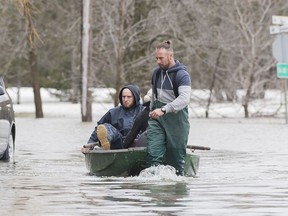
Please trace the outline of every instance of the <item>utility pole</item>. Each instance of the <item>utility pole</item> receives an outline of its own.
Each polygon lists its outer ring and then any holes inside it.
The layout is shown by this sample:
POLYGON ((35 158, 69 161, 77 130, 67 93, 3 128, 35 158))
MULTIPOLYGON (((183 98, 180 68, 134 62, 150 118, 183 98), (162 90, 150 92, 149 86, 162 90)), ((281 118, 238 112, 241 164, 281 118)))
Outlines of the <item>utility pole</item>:
POLYGON ((91 85, 91 79, 90 81, 91 74, 92 46, 92 32, 90 22, 92 18, 92 8, 91 1, 89 0, 82 0, 82 14, 81 19, 82 17, 81 32, 81 40, 82 44, 81 49, 81 63, 82 85, 81 92, 82 92, 81 97, 81 108, 82 122, 91 122, 92 120, 92 93, 90 89, 91 85))
POLYGON ((279 78, 283 78, 284 87, 285 105, 285 121, 287 125, 288 123, 288 118, 287 97, 287 89, 288 67, 288 54, 287 50, 288 46, 288 16, 272 16, 272 26, 270 26, 270 34, 277 34, 275 39, 272 45, 272 51, 274 58, 278 61, 277 66, 277 77, 279 78))

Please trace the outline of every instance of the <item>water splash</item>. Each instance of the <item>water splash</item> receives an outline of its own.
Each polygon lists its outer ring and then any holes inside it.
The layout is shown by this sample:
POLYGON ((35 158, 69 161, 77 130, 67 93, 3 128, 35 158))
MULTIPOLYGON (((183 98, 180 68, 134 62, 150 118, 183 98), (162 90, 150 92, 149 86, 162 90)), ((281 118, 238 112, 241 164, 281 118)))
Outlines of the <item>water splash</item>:
POLYGON ((153 166, 145 169, 140 172, 139 177, 140 178, 150 179, 157 180, 175 180, 179 178, 176 174, 176 171, 174 167, 167 165, 161 165, 157 166, 153 166))

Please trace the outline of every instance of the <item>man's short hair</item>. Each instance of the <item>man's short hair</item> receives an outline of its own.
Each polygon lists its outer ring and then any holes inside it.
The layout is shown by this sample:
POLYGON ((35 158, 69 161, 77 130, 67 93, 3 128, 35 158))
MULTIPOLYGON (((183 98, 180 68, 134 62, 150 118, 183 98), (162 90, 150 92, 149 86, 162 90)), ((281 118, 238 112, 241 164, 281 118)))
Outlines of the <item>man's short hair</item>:
POLYGON ((172 51, 173 53, 173 48, 172 41, 170 40, 166 40, 166 41, 159 43, 156 47, 156 49, 161 49, 162 48, 167 50, 168 51, 172 51))

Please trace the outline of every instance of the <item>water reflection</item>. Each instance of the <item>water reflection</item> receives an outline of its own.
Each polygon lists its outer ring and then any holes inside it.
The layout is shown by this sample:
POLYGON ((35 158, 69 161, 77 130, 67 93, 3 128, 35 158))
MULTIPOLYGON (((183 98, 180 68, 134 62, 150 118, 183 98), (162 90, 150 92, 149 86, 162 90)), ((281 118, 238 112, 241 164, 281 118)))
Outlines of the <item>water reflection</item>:
POLYGON ((128 212, 132 215, 138 215, 141 211, 141 215, 162 215, 180 212, 186 208, 185 203, 183 206, 183 200, 189 199, 189 190, 187 190, 187 184, 183 182, 163 182, 165 183, 157 182, 145 182, 145 178, 141 180, 133 178, 116 178, 112 179, 110 178, 104 181, 90 182, 89 184, 90 190, 83 191, 83 196, 88 200, 92 208, 100 214, 116 214, 124 215, 128 212))

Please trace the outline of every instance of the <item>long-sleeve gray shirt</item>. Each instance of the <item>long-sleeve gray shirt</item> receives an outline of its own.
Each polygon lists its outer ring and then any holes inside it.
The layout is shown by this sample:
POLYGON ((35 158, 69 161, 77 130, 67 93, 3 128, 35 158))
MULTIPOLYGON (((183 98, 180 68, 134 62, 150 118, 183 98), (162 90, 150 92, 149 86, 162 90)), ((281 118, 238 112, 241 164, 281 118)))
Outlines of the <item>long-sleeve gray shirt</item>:
POLYGON ((160 69, 159 67, 154 70, 152 78, 153 88, 153 94, 151 106, 153 108, 153 104, 156 99, 156 94, 155 89, 157 92, 157 100, 160 102, 165 104, 166 112, 176 112, 183 109, 190 103, 191 91, 191 79, 189 74, 187 71, 186 66, 181 63, 176 59, 176 64, 172 67, 167 70, 160 69), (175 88, 177 88, 179 96, 175 95, 175 88), (158 76, 157 73, 161 73, 158 76), (174 89, 174 84, 176 86, 174 89))

